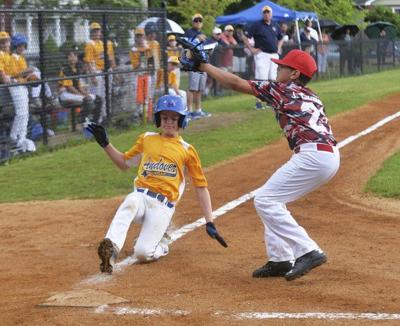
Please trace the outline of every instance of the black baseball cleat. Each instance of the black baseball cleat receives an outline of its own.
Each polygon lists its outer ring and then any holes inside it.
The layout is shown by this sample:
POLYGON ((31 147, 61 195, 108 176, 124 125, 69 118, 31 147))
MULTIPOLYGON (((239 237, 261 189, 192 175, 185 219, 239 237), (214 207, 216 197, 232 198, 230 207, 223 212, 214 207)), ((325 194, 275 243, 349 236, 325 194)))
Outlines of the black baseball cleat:
POLYGON ((254 271, 252 275, 254 278, 275 277, 282 277, 293 268, 293 263, 290 261, 277 262, 269 261, 263 266, 254 271))
POLYGON ((314 250, 296 259, 294 266, 290 271, 286 273, 285 277, 287 281, 291 281, 304 275, 312 269, 317 267, 323 264, 327 261, 327 257, 323 251, 319 250, 314 250))
POLYGON ((113 266, 115 263, 116 259, 118 255, 118 250, 116 246, 110 239, 106 238, 100 242, 98 249, 98 253, 99 257, 102 261, 100 265, 100 271, 104 273, 108 273, 111 274, 113 270, 113 266))

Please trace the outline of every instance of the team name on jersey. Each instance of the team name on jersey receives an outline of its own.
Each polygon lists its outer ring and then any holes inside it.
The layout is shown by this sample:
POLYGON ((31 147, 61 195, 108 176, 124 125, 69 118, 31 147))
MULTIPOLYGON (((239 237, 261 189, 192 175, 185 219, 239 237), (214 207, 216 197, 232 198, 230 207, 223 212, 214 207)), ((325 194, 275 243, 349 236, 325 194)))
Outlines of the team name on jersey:
POLYGON ((300 92, 300 93, 293 92, 292 95, 293 98, 299 98, 306 101, 310 101, 319 104, 317 105, 322 105, 322 103, 320 99, 316 97, 307 95, 303 93, 300 92))
POLYGON ((175 163, 169 163, 163 162, 162 158, 157 162, 153 162, 149 159, 148 161, 143 164, 143 171, 142 175, 146 177, 148 175, 166 176, 169 177, 176 177, 177 173, 177 167, 175 163))

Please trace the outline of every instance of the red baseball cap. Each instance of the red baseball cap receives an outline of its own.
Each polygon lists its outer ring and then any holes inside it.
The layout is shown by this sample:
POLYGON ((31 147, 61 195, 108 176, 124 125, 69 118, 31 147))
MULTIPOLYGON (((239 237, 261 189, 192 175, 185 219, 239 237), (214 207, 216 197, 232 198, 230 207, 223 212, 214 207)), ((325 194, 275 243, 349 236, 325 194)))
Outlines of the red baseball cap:
POLYGON ((284 65, 299 71, 304 75, 311 78, 317 70, 317 66, 315 61, 313 57, 307 52, 295 49, 287 53, 287 55, 282 59, 272 59, 270 60, 279 65, 284 65))

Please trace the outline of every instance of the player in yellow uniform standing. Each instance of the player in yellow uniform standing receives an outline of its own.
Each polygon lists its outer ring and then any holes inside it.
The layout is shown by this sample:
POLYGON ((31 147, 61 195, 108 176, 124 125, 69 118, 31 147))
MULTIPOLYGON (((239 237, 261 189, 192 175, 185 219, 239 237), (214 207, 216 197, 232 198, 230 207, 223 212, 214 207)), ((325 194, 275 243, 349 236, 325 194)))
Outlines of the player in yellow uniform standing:
MULTIPOLYGON (((16 144, 17 149, 23 152, 30 151, 32 152, 36 150, 35 142, 27 138, 29 114, 29 103, 28 90, 26 86, 21 85, 19 86, 13 86, 8 88, 12 99, 15 112, 15 114, 10 133, 10 137, 16 144)), ((0 32, 0 82, 3 84, 13 84, 26 81, 22 77, 22 76, 18 71, 16 64, 15 58, 13 58, 10 52, 10 47, 11 43, 9 34, 6 32, 0 32)))
POLYGON ((118 209, 105 237, 101 242, 98 249, 98 253, 101 260, 100 270, 111 274, 116 257, 123 246, 130 226, 132 222, 143 224, 134 248, 135 257, 141 262, 150 262, 168 254, 169 250, 167 241, 164 241, 163 237, 171 221, 177 203, 181 197, 185 186, 185 178, 184 173, 186 169, 195 187, 198 199, 206 220, 206 231, 213 238, 217 239, 223 246, 227 246, 217 231, 213 221, 211 201, 206 179, 203 172, 198 154, 194 147, 183 140, 179 133, 179 128, 185 128, 187 124, 186 111, 180 97, 176 96, 164 95, 158 100, 154 115, 155 125, 161 129, 160 133, 147 132, 139 136, 135 144, 125 153, 118 151, 109 141, 105 129, 100 125, 92 123, 88 125, 87 130, 93 134, 96 140, 116 166, 125 171, 134 165, 139 165, 137 177, 134 182, 134 191, 128 195, 118 209))
MULTIPOLYGON (((90 23, 90 40, 85 44, 84 53, 84 60, 87 65, 88 71, 90 73, 99 73, 104 71, 105 64, 104 57, 104 44, 102 40, 101 41, 102 35, 101 25, 96 22, 90 23)), ((105 101, 105 80, 104 76, 97 76, 91 78, 91 88, 90 93, 94 94, 98 96, 102 99, 103 105, 100 119, 104 118, 106 114, 104 105, 105 101)), ((115 68, 115 58, 113 46, 111 41, 107 41, 107 53, 110 64, 111 69, 115 68)), ((112 74, 109 77, 109 83, 111 86, 112 80, 112 74)))
POLYGON ((136 28, 134 32, 135 34, 135 44, 131 49, 129 54, 130 56, 130 62, 132 67, 136 72, 133 76, 134 89, 136 94, 135 99, 138 111, 143 113, 143 106, 148 104, 149 98, 149 89, 150 77, 148 69, 150 58, 152 58, 152 52, 147 43, 145 39, 145 32, 143 28, 136 28))

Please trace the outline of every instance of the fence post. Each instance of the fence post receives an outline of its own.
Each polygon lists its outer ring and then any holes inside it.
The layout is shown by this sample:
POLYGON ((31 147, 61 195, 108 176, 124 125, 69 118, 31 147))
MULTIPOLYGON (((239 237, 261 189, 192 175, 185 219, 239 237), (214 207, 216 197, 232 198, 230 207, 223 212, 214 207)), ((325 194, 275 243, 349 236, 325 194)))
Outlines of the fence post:
POLYGON ((168 61, 166 49, 167 47, 166 25, 167 15, 166 4, 164 0, 161 5, 163 9, 161 25, 162 32, 161 43, 161 58, 163 65, 164 75, 163 73, 164 85, 164 94, 168 95, 168 61))
POLYGON ((41 89, 41 93, 40 95, 42 103, 42 106, 40 114, 40 118, 43 129, 43 144, 48 146, 47 127, 46 102, 45 89, 45 84, 47 75, 46 70, 44 44, 44 40, 43 36, 44 32, 43 21, 43 12, 39 11, 38 14, 38 30, 39 36, 38 34, 39 42, 39 63, 41 75, 41 81, 40 79, 41 89))
POLYGON ((395 39, 393 39, 392 42, 392 46, 393 62, 393 67, 395 67, 395 61, 396 57, 395 52, 396 51, 395 44, 395 39))
POLYGON ((104 75, 105 93, 106 109, 106 113, 107 121, 110 117, 111 119, 110 112, 111 114, 110 105, 111 107, 110 94, 111 89, 110 86, 110 75, 108 74, 110 67, 108 51, 108 37, 107 18, 107 14, 103 13, 102 18, 103 36, 103 40, 104 62, 104 73, 107 73, 104 75))

